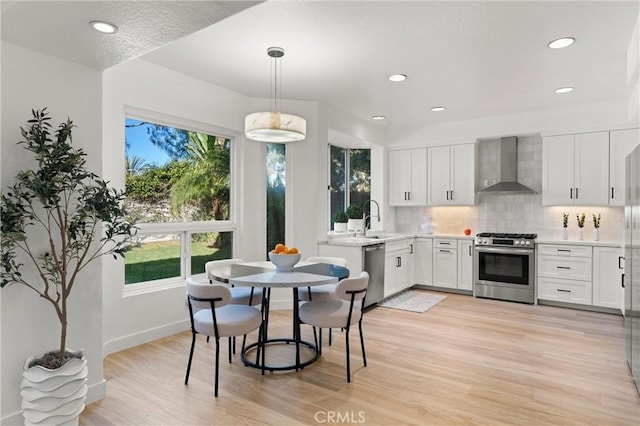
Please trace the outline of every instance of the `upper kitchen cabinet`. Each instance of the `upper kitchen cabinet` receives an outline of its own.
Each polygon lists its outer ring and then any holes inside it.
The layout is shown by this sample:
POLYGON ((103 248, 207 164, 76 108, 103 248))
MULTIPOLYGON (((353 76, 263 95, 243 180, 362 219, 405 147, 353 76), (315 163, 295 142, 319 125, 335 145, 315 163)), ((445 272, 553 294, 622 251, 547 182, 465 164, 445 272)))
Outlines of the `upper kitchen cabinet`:
POLYGON ((458 145, 431 147, 428 154, 429 162, 428 170, 429 174, 428 185, 428 205, 475 205, 475 144, 460 144, 458 145))
POLYGON ((609 205, 616 206, 625 206, 625 160, 634 148, 640 144, 640 129, 626 129, 624 130, 612 130, 610 133, 610 146, 609 195, 609 205))
POLYGON ((545 137, 543 142, 542 185, 542 205, 608 205, 609 199, 609 132, 586 133, 545 137))
POLYGON ((418 148, 416 149, 394 150, 388 151, 389 181, 389 205, 394 206, 422 206, 426 205, 427 184, 427 148, 418 148))

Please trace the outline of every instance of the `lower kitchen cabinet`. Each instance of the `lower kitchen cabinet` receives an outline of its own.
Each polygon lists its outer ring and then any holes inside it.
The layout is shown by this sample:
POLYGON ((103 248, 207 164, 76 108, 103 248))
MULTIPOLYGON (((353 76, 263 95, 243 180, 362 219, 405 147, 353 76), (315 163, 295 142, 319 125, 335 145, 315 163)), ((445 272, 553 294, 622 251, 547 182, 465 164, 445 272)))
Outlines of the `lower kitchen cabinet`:
POLYGON ((384 297, 387 297, 403 290, 411 286, 410 275, 410 247, 408 239, 403 241, 390 242, 386 243, 385 248, 384 297))
POLYGON ((473 242, 470 240, 458 240, 457 250, 458 258, 458 283, 457 288, 464 290, 473 290, 473 279, 474 281, 473 272, 473 261, 474 257, 473 252, 473 242))
POLYGON ((449 239, 435 239, 433 251, 433 285, 439 287, 454 288, 458 288, 458 268, 457 245, 457 241, 449 239))
POLYGON ((621 310, 622 306, 622 299, 621 274, 618 268, 618 258, 621 250, 617 247, 592 246, 587 244, 576 245, 554 244, 539 244, 537 266, 538 277, 537 286, 537 296, 540 301, 546 300, 621 310))
POLYGON ((433 238, 415 238, 414 251, 412 266, 414 273, 414 284, 433 286, 433 238))
POLYGON ((618 309, 622 309, 623 297, 623 290, 621 284, 621 273, 618 267, 618 258, 621 254, 620 249, 616 247, 593 247, 593 254, 594 261, 593 270, 593 305, 596 306, 618 309))

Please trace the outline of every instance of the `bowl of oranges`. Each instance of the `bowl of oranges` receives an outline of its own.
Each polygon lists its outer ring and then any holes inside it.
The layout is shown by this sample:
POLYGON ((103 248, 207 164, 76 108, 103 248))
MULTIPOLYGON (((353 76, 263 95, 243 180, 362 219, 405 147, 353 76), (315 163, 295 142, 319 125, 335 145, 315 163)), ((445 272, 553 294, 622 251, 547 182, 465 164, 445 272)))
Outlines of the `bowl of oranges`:
POLYGON ((301 255, 296 247, 287 247, 286 245, 279 243, 268 254, 270 260, 276 267, 276 271, 281 272, 292 272, 295 265, 300 261, 301 255))

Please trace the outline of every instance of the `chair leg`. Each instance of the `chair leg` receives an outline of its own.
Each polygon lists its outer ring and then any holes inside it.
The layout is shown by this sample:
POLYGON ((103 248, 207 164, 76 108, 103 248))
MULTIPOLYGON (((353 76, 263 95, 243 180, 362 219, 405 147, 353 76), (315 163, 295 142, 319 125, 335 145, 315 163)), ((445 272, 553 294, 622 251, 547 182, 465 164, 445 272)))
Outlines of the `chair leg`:
POLYGON ((236 352, 236 336, 233 336, 233 346, 232 344, 233 349, 233 353, 235 356, 236 352))
POLYGON ((345 334, 346 342, 346 357, 347 377, 347 382, 350 383, 350 359, 349 338, 349 327, 347 327, 346 330, 345 334))
POLYGON ((187 369, 185 379, 185 385, 189 384, 188 383, 189 376, 191 367, 195 344, 196 338, 196 333, 192 333, 192 342, 190 352, 187 369))
POLYGON ((319 328, 319 332, 318 347, 318 354, 321 355, 322 355, 322 328, 319 328))
POLYGON ((332 330, 330 327, 329 332, 329 334, 328 343, 330 347, 332 344, 332 330))
POLYGON ((216 349, 215 370, 215 379, 214 392, 214 396, 217 397, 218 395, 218 386, 219 366, 219 339, 220 338, 216 337, 216 349))
POLYGON ((362 325, 362 321, 360 321, 359 324, 359 331, 361 344, 362 354, 365 368, 367 365, 365 350, 365 347, 364 342, 362 325))
POLYGON ((207 344, 210 340, 210 336, 207 336, 206 339, 207 344))
MULTIPOLYGON (((228 351, 229 363, 232 363, 232 346, 235 346, 235 338, 232 338, 230 335, 228 338, 228 351)), ((233 352, 235 353, 235 348, 233 348, 233 352)))

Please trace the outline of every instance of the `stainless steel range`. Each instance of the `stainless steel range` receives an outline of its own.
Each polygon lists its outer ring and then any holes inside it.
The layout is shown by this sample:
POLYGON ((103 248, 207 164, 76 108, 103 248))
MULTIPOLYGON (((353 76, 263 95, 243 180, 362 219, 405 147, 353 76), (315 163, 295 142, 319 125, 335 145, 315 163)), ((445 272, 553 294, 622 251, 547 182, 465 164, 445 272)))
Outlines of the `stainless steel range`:
POLYGON ((476 235, 475 243, 474 282, 474 296, 479 297, 527 303, 533 304, 535 300, 535 244, 536 234, 488 233, 481 233, 476 235))

